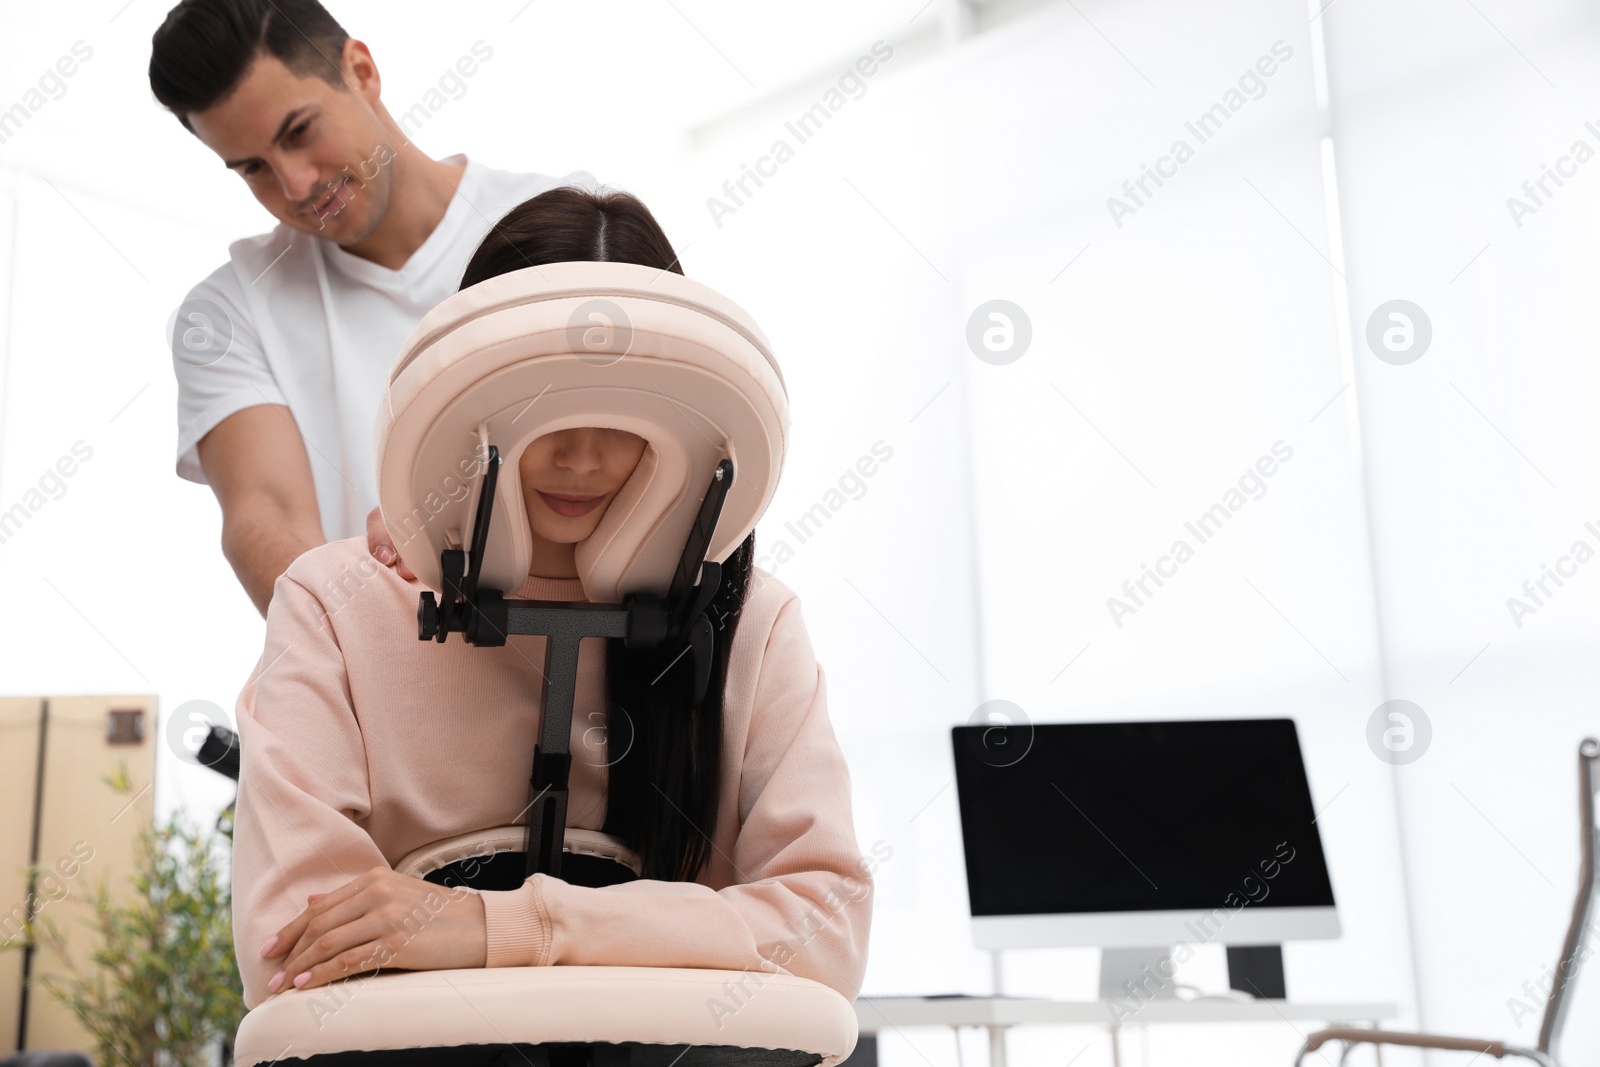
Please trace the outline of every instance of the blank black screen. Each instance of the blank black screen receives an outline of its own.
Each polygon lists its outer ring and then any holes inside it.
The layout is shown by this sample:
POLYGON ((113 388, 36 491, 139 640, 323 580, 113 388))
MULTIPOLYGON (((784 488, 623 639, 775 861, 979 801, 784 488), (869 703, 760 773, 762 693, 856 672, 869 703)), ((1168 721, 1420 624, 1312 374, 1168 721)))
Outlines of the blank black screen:
POLYGON ((1029 745, 1028 726, 956 726, 952 735, 971 913, 980 916, 1207 909, 1221 907, 1332 906, 1334 901, 1294 723, 1286 718, 1214 721, 1034 724, 1029 745))

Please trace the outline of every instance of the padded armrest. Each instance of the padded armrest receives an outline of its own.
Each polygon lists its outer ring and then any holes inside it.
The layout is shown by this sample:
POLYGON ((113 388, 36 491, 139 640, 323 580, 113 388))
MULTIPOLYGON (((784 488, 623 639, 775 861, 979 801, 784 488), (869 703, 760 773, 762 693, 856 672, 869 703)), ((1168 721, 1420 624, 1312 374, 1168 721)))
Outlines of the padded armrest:
POLYGON ((1310 1054, 1329 1042, 1383 1044, 1449 1051, 1474 1052, 1479 1056, 1488 1055, 1498 1059, 1508 1056, 1517 1056, 1533 1060, 1540 1064, 1554 1064, 1553 1059, 1538 1050, 1508 1045, 1498 1041, 1400 1031, 1391 1031, 1340 1026, 1320 1030, 1308 1035, 1295 1061, 1297 1066, 1310 1054))
POLYGON ((641 967, 556 966, 399 972, 352 979, 309 990, 293 989, 271 996, 247 1015, 238 1032, 235 1054, 237 1067, 255 1067, 327 1053, 492 1044, 569 1042, 722 1045, 754 1049, 792 1049, 819 1054, 819 1067, 832 1067, 852 1053, 858 1038, 858 1021, 852 1005, 832 987, 791 975, 752 971, 641 967))

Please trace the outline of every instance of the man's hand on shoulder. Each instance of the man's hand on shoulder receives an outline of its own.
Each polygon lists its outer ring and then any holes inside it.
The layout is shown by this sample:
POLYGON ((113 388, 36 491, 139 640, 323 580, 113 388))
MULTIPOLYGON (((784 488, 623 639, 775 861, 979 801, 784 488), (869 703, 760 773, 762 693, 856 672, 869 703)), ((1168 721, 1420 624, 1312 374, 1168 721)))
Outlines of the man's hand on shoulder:
POLYGON ((375 559, 387 566, 394 566, 400 577, 409 581, 416 579, 416 575, 407 567, 399 555, 383 521, 380 508, 374 508, 367 517, 367 529, 368 549, 375 559))

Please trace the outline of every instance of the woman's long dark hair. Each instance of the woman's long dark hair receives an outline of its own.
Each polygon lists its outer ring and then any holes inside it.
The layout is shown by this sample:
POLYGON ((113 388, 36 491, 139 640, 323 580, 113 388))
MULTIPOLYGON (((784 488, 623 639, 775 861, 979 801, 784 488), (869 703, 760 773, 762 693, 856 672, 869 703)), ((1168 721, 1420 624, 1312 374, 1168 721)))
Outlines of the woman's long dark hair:
MULTIPOLYGON (((682 646, 653 651, 628 650, 620 639, 606 639, 609 787, 603 832, 621 840, 642 857, 644 878, 693 882, 708 860, 718 818, 723 740, 722 709, 729 653, 750 578, 755 540, 752 532, 723 565, 721 583, 707 613, 715 632, 715 661, 707 698, 699 709, 691 709, 692 657, 680 655, 682 646)), ((637 198, 622 192, 597 193, 574 187, 560 187, 535 196, 510 211, 481 243, 464 272, 460 288, 524 267, 571 261, 627 262, 683 274, 676 254, 649 210, 637 198)))

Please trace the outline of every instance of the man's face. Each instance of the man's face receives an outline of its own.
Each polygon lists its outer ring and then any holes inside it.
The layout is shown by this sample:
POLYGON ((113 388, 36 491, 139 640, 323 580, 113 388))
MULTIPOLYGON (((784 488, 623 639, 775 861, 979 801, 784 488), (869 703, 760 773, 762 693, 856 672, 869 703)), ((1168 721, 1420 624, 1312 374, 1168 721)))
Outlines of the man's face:
POLYGON ((294 228, 348 246, 361 242, 377 228, 388 206, 392 188, 391 162, 395 154, 376 112, 379 84, 378 73, 364 44, 349 39, 343 54, 346 88, 343 92, 315 75, 298 76, 271 54, 258 54, 235 92, 206 110, 189 114, 190 124, 201 141, 218 154, 247 184, 255 198, 277 219, 294 228))

